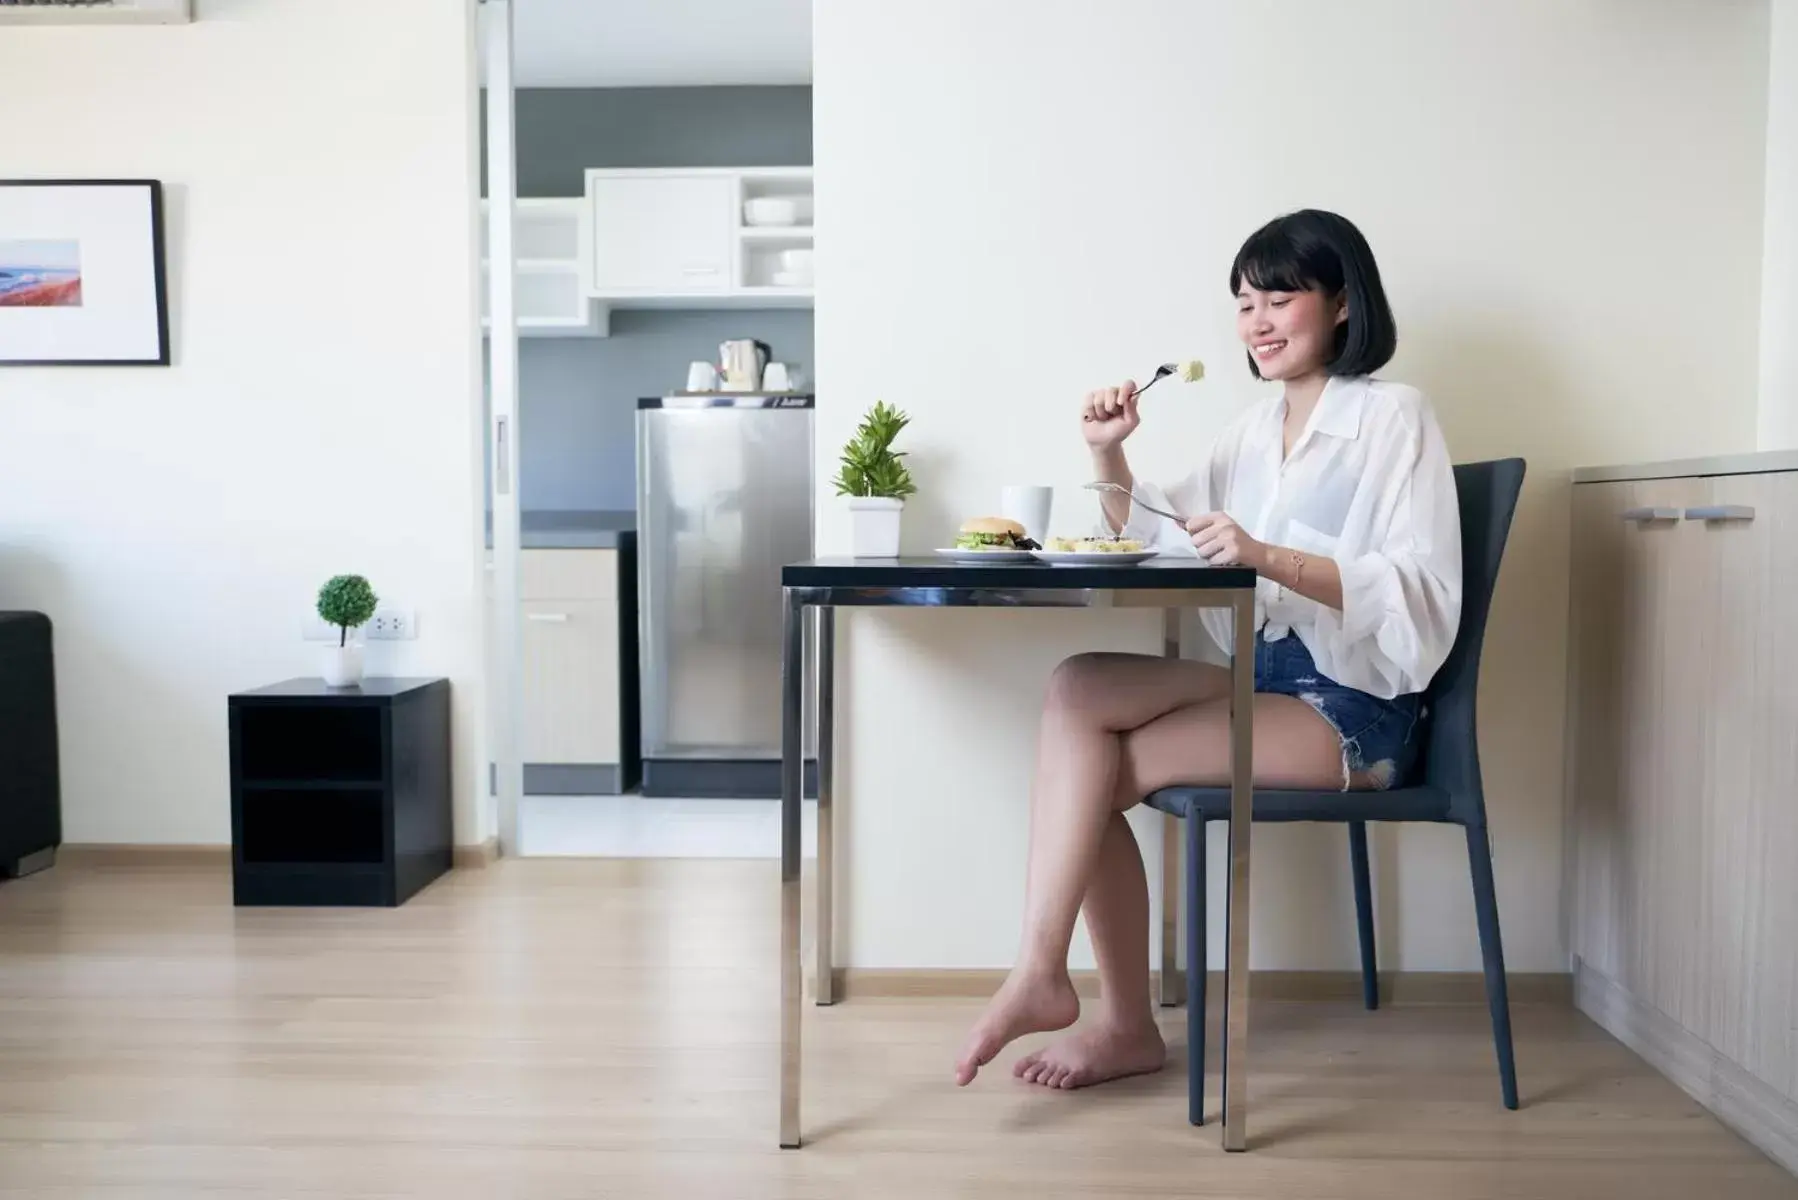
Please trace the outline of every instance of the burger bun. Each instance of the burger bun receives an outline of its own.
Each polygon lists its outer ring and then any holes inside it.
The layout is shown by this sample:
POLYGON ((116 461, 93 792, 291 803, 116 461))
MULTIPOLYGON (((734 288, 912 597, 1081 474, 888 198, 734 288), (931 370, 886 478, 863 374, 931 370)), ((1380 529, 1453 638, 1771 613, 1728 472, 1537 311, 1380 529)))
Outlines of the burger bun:
POLYGON ((1006 518, 988 516, 971 518, 963 522, 960 528, 962 534, 1008 535, 1021 540, 1026 536, 1026 528, 1017 522, 1006 518))

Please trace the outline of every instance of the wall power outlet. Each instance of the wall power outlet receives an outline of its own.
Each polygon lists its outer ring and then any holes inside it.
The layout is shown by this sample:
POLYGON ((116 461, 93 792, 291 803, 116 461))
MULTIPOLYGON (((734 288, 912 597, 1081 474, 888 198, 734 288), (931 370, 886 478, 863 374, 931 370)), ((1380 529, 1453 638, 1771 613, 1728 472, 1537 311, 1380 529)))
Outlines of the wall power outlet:
MULTIPOLYGON (((383 606, 378 608, 374 616, 358 630, 352 633, 351 640, 413 640, 417 638, 415 613, 410 609, 383 606)), ((313 613, 304 618, 302 625, 302 637, 308 641, 333 642, 339 640, 340 632, 336 626, 327 623, 313 613)))
POLYGON ((381 606, 363 628, 363 633, 368 640, 413 640, 417 637, 415 613, 407 608, 381 606))

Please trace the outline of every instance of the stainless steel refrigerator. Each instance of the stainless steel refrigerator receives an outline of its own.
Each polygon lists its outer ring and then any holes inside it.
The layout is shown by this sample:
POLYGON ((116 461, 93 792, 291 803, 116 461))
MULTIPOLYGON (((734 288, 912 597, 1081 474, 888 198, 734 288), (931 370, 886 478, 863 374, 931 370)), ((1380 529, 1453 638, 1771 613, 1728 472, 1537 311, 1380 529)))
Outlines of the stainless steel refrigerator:
POLYGON ((811 557, 814 543, 813 397, 809 395, 711 394, 641 399, 637 413, 637 476, 639 619, 642 702, 642 793, 650 797, 778 797, 780 791, 781 567, 811 557))

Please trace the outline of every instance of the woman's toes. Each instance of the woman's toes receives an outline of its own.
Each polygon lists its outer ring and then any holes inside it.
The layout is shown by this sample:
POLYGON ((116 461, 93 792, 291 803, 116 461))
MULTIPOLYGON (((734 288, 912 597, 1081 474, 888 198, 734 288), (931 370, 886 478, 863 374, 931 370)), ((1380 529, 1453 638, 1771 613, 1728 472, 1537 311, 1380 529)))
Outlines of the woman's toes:
POLYGON ((1014 1077, 1025 1078, 1040 1064, 1041 1052, 1036 1052, 1020 1059, 1014 1066, 1014 1077))
POLYGON ((1079 1015, 1079 999, 1064 970, 1057 976, 1038 977, 1021 974, 1015 969, 989 1003, 965 1042, 954 1072, 957 1084, 964 1087, 1010 1042, 1027 1033, 1060 1029, 1072 1025, 1079 1015))

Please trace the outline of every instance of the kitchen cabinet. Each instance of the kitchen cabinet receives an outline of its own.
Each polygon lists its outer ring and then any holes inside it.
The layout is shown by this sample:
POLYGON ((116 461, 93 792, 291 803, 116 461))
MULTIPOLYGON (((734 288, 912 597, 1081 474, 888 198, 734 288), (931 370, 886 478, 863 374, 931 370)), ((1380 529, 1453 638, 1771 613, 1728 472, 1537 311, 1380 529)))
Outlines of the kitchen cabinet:
POLYGON ((602 296, 665 295, 724 292, 732 286, 736 195, 731 179, 722 175, 651 172, 594 172, 589 178, 593 255, 591 268, 594 293, 602 296))
POLYGON ((634 542, 626 538, 618 549, 525 549, 520 552, 522 756, 525 794, 615 794, 635 787, 639 770, 634 542))
POLYGON ((1580 1006, 1776 1158, 1798 1171, 1798 870, 1798 629, 1791 626, 1798 586, 1798 470, 1575 483, 1573 505, 1568 762, 1571 936, 1580 1006))
MULTIPOLYGON (((591 298, 588 283, 588 227, 582 199, 576 198, 517 198, 514 202, 514 300, 519 336, 606 336, 609 332, 609 313, 591 298)), ((491 264, 485 215, 487 204, 484 200, 481 233, 482 286, 481 295, 483 329, 489 326, 487 277, 491 264)))
POLYGON ((585 174, 585 213, 588 293, 604 308, 693 307, 810 307, 813 296, 812 170, 808 166, 750 169, 589 169, 585 174), (769 207, 785 210, 777 219, 769 217, 769 207))

